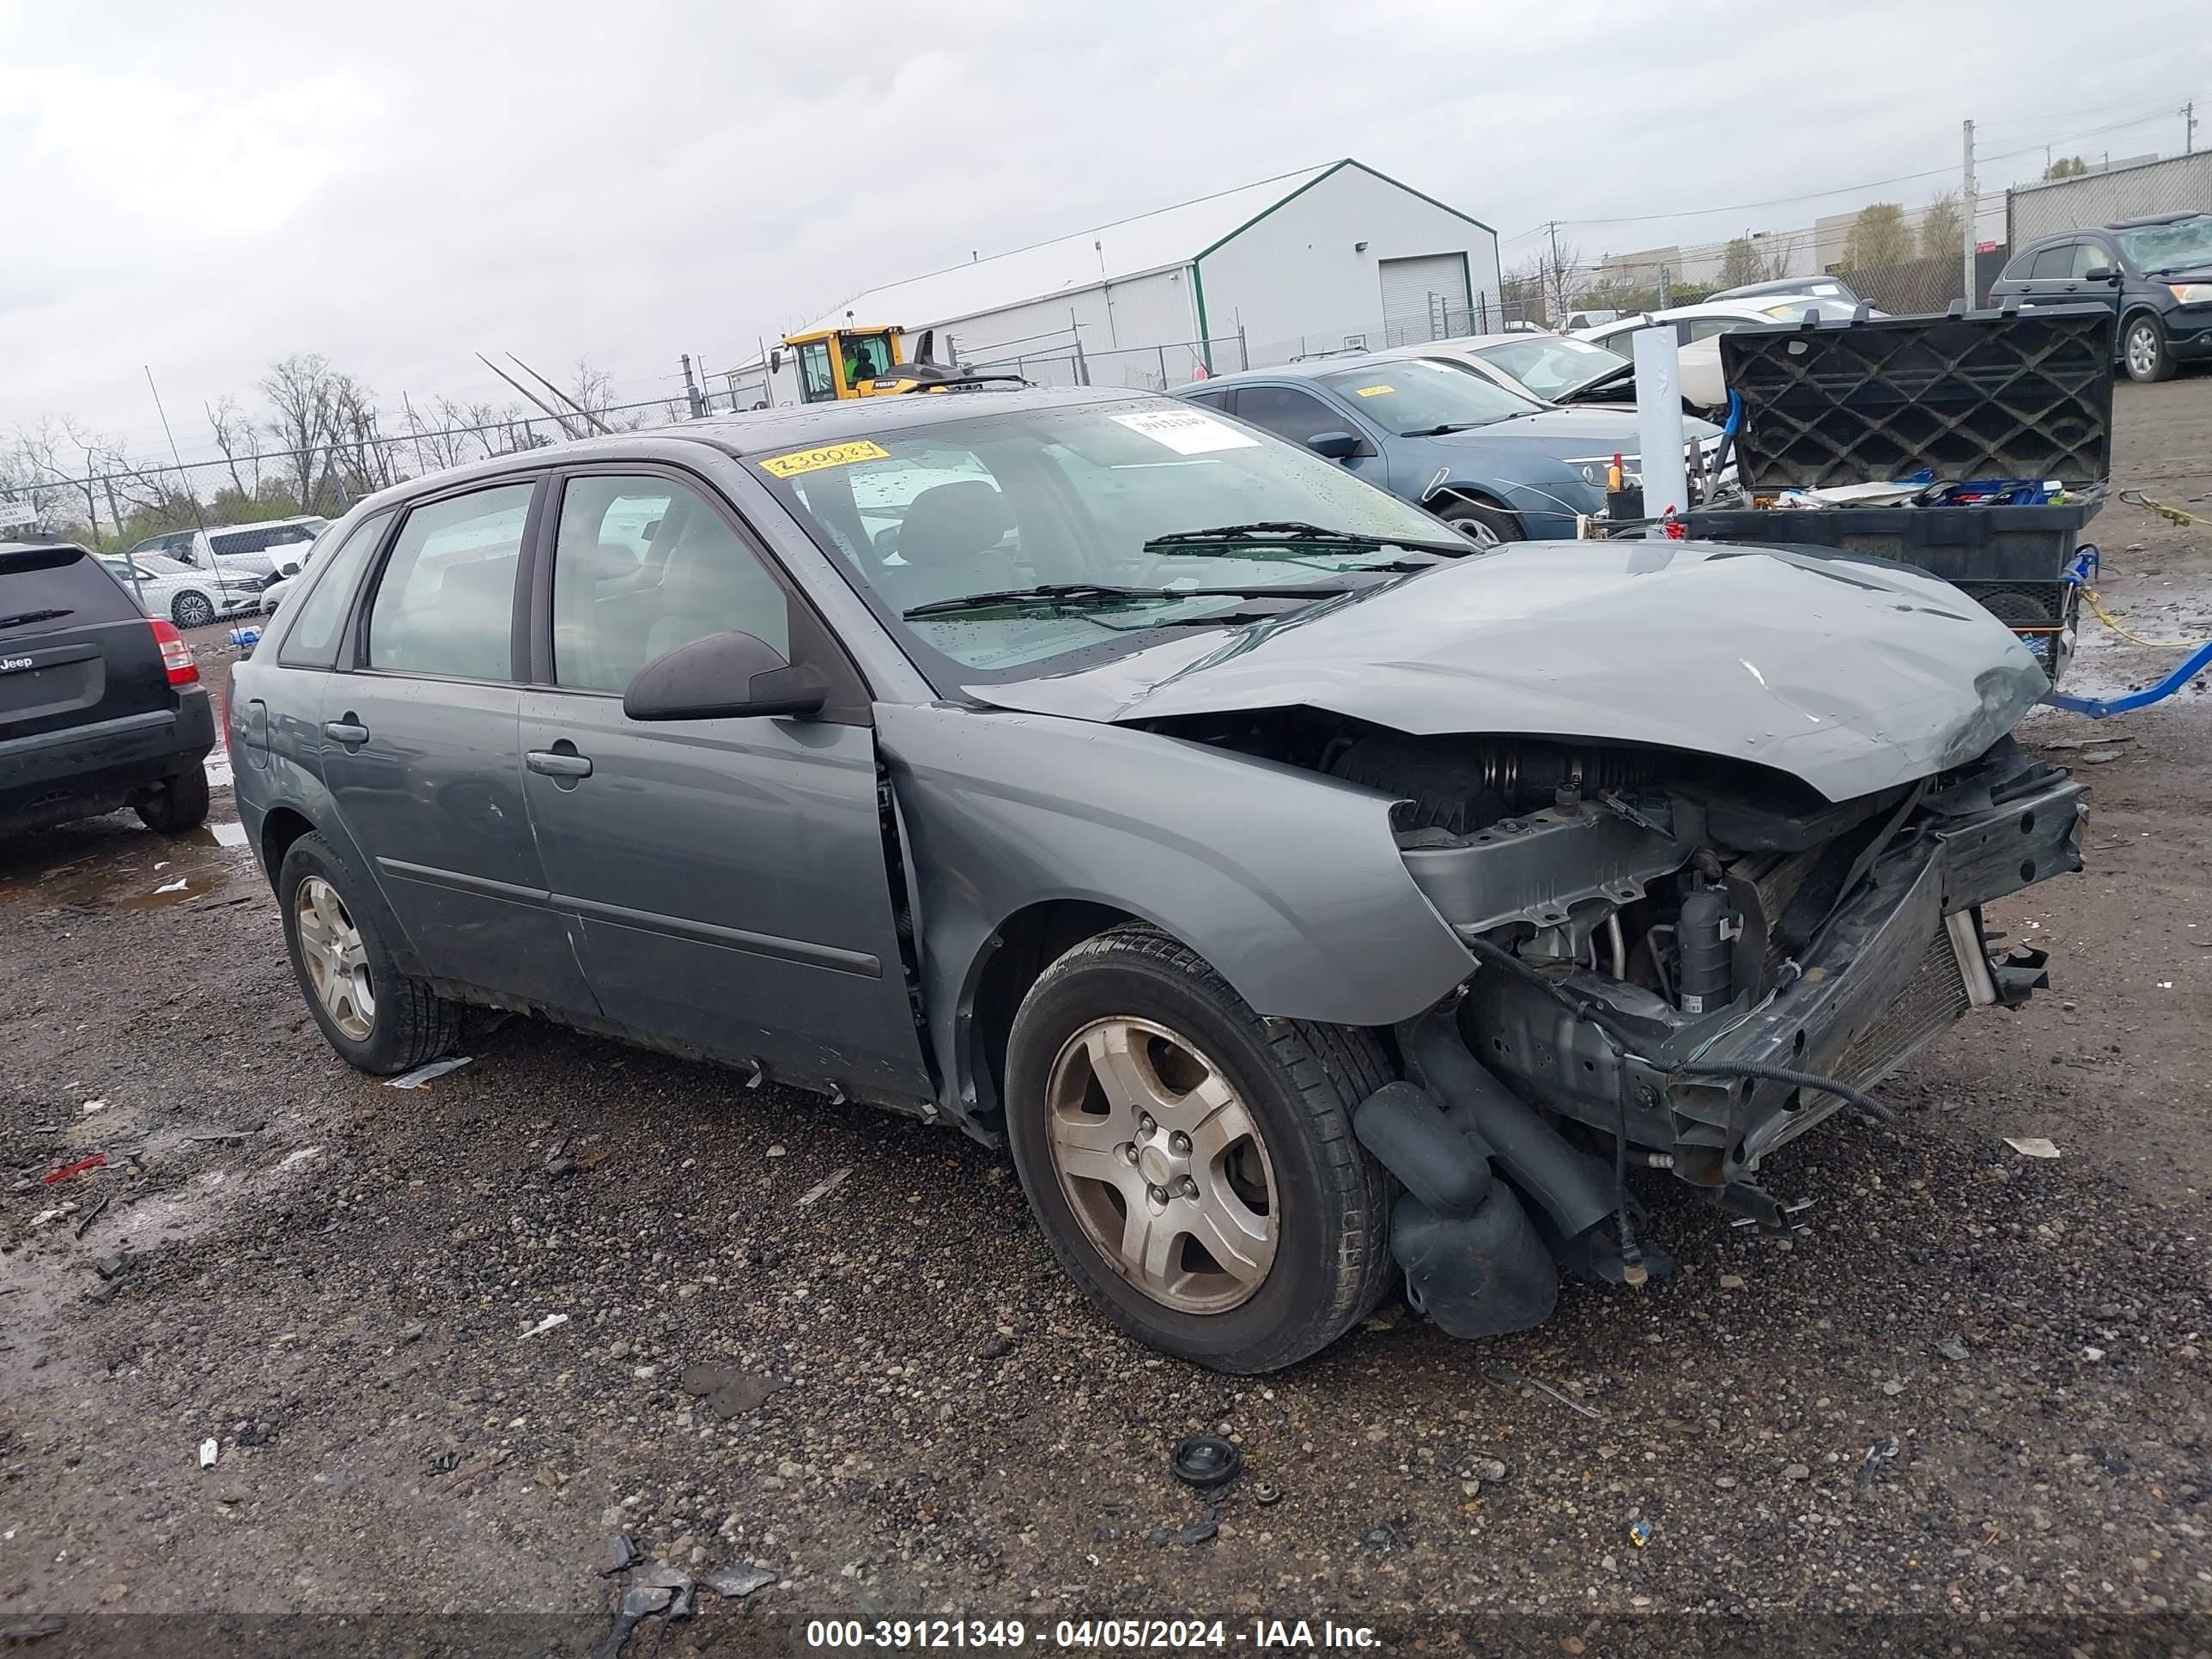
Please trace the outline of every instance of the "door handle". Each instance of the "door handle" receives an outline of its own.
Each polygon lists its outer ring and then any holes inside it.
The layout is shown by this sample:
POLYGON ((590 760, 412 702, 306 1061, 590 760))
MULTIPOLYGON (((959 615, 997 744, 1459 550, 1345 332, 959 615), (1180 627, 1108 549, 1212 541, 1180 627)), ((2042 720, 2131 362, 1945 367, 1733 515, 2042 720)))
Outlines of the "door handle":
POLYGON ((532 771, 559 780, 575 780, 588 777, 592 774, 592 763, 590 758, 574 752, 572 748, 567 750, 533 750, 526 752, 526 763, 532 771))
POLYGON ((327 738, 349 748, 365 744, 370 737, 369 729, 358 722, 357 718, 349 712, 343 720, 325 721, 322 729, 327 738))

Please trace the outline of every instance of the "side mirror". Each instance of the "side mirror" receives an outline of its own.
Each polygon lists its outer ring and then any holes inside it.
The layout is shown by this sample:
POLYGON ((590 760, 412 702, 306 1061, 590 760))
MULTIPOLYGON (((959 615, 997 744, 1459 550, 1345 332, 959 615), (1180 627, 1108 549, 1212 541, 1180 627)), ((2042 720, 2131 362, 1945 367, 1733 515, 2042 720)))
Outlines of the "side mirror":
POLYGON ((826 701, 827 684, 816 669, 788 663, 775 648, 756 636, 735 631, 708 635, 669 653, 647 665, 632 680, 623 698, 625 716, 637 721, 664 721, 772 716, 805 716, 818 713, 826 701))
POLYGON ((1352 434, 1339 430, 1320 433, 1311 436, 1306 441, 1308 447, 1314 453, 1324 458, 1340 461, 1354 458, 1361 453, 1362 441, 1352 434))
POLYGON ((780 374, 783 368, 785 354, 781 347, 770 349, 768 357, 768 366, 771 374, 780 374))
POLYGON ((2112 267, 2106 265, 2092 266, 2084 273, 2083 281, 2095 283, 2117 283, 2119 279, 2119 273, 2112 267))

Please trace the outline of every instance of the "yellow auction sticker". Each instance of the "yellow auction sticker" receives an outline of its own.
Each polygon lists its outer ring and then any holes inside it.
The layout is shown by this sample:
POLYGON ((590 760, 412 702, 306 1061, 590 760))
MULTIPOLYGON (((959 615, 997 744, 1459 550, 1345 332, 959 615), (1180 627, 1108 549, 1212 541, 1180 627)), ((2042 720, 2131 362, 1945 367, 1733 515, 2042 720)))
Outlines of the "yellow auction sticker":
POLYGON ((814 471, 854 464, 860 461, 889 458, 887 450, 870 440, 839 443, 760 459, 757 465, 776 478, 787 478, 814 471))
POLYGON ((1389 385, 1376 385, 1356 389, 1355 395, 1365 398, 1392 393, 1395 389, 1389 385))

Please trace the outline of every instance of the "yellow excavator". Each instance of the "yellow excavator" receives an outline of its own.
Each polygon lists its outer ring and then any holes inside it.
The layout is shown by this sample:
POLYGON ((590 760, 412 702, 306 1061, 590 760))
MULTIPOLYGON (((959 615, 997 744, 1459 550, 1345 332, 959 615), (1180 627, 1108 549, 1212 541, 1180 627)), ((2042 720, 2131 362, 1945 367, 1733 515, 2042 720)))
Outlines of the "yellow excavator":
MULTIPOLYGON (((906 331, 896 327, 846 327, 819 330, 783 337, 781 345, 793 355, 801 403, 810 403, 899 394, 924 390, 948 390, 978 379, 953 365, 939 362, 933 357, 933 330, 921 331, 910 357, 906 351, 906 331)), ((780 372, 783 364, 771 358, 770 371, 780 372)))

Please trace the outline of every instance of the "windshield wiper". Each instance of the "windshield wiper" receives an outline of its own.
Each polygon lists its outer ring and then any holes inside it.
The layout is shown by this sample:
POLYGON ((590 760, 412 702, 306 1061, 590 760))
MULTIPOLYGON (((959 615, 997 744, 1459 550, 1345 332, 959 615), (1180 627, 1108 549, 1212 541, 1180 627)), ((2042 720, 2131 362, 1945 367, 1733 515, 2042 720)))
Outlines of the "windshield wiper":
MULTIPOLYGON (((1474 543, 1412 538, 1330 529, 1300 521, 1263 521, 1165 533, 1148 539, 1142 545, 1146 552, 1211 543, 1237 544, 1280 540, 1304 544, 1319 544, 1364 549, 1398 548, 1455 556, 1478 550, 1474 543)), ((1224 550, 1223 556, 1245 556, 1224 550)))
POLYGON ((64 608, 35 610, 0 617, 0 628, 11 628, 21 625, 64 617, 73 613, 72 610, 64 608))
POLYGON ((1043 584, 1033 587, 990 591, 931 601, 906 609, 900 614, 908 620, 972 610, 1013 606, 1115 605, 1137 601, 1174 601, 1204 598, 1309 599, 1338 596, 1352 590, 1330 585, 1267 586, 1191 588, 1128 586, 1096 583, 1043 584))
MULTIPOLYGON (((1495 423, 1499 420, 1521 417, 1516 416, 1497 416, 1495 420, 1448 422, 1403 433, 1399 435, 1408 438, 1421 438, 1450 434, 1495 423)), ((1531 414, 1541 411, 1533 408, 1522 413, 1531 414)))

